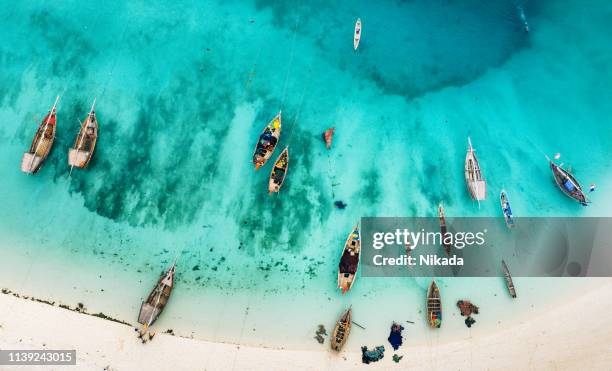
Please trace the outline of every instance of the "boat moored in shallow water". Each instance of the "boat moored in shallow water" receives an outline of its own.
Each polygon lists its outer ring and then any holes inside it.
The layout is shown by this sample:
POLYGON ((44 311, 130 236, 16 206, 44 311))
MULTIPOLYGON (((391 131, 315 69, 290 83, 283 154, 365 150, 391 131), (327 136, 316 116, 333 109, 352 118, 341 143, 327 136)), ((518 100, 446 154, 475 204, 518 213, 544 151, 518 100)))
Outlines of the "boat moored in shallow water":
POLYGON ((146 301, 142 303, 139 315, 138 322, 144 325, 145 329, 152 325, 159 316, 167 304, 174 286, 174 277, 176 264, 176 260, 171 266, 160 278, 157 284, 148 297, 146 301))
POLYGON ((278 192, 282 186, 286 177, 288 169, 289 158, 288 157, 288 147, 286 147, 281 153, 278 157, 271 172, 269 182, 269 193, 278 192))
POLYGON ((428 289, 427 298, 427 317, 430 327, 435 328, 441 328, 442 313, 440 292, 434 280, 433 279, 428 289))
POLYGON ((445 217, 444 208, 442 204, 440 204, 438 208, 438 212, 440 225, 441 235, 441 242, 447 256, 450 256, 450 254, 452 246, 445 237, 446 237, 447 229, 446 221, 445 217))
POLYGON ((362 25, 360 18, 358 18, 355 24, 354 35, 354 50, 356 51, 358 47, 360 42, 362 25))
POLYGON ((33 174, 39 171, 50 152, 54 142, 56 134, 56 107, 60 97, 58 95, 51 109, 43 119, 35 135, 28 152, 24 153, 21 163, 21 169, 23 172, 33 174))
POLYGON ((507 266, 504 260, 502 260, 502 267, 507 288, 512 298, 516 298, 517 296, 516 292, 511 275, 507 266))
POLYGON ((259 137, 253 156, 253 161, 256 171, 268 161, 275 149, 280 138, 281 130, 281 110, 267 125, 259 137))
POLYGON ((568 171, 564 169, 559 165, 557 165, 547 157, 556 183, 559 188, 564 194, 573 199, 577 201, 584 206, 588 206, 589 201, 588 200, 580 185, 574 176, 568 171))
POLYGON ((71 173, 73 168, 73 167, 84 168, 88 165, 93 155, 97 141, 98 135, 98 121, 94 109, 96 100, 95 97, 92 106, 87 116, 81 125, 79 132, 77 136, 73 147, 69 149, 68 156, 68 163, 71 167, 71 173))
POLYGON ((345 243, 339 264, 338 279, 338 287, 342 289, 343 294, 350 290, 355 280, 360 260, 360 247, 361 245, 359 228, 357 224, 349 235, 345 243))
POLYGON ((513 228, 514 226, 514 221, 512 212, 508 198, 505 190, 500 191, 500 200, 502 211, 504 216, 505 222, 508 228, 513 228))
POLYGON ((471 140, 468 136, 468 148, 465 161, 465 176, 467 187, 472 199, 479 201, 486 199, 486 183, 482 176, 481 169, 474 150, 472 146, 471 140))
POLYGON ((340 318, 337 322, 332 334, 331 341, 331 347, 333 350, 340 351, 347 341, 350 332, 351 326, 352 309, 350 308, 345 311, 345 312, 340 318))

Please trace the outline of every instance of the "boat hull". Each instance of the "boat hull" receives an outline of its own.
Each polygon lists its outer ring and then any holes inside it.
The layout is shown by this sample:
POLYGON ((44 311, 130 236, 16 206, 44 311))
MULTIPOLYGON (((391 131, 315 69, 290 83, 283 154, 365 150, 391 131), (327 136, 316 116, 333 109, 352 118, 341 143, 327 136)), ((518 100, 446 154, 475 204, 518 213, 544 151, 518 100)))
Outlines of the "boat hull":
POLYGON ((578 202, 584 206, 588 206, 588 200, 580 185, 575 177, 570 173, 561 167, 557 165, 550 161, 550 167, 552 171, 554 180, 558 187, 565 195, 578 202))
POLYGON ((342 289, 343 294, 349 291, 354 283, 356 276, 360 260, 360 239, 358 225, 353 230, 349 235, 346 240, 340 260, 338 274, 338 288, 342 289))
POLYGON ((54 107, 51 112, 44 117, 31 144, 30 150, 24 153, 21 163, 21 170, 25 173, 35 174, 39 171, 50 152, 54 143, 56 132, 56 113, 54 107))
POLYGON ((263 166, 270 159, 280 139, 282 123, 282 117, 280 111, 266 126, 260 135, 253 154, 253 161, 256 170, 263 166))
POLYGON ((269 193, 276 193, 280 191, 280 189, 284 183, 287 174, 289 162, 288 153, 288 148, 285 148, 278 157, 272 170, 270 175, 269 184, 269 193))

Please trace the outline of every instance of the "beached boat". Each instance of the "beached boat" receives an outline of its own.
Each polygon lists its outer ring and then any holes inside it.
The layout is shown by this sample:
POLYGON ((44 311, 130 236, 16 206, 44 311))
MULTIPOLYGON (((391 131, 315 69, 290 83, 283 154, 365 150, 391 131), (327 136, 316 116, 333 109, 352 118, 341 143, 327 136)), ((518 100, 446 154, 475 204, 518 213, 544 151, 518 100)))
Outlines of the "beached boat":
POLYGON ((358 268, 360 256, 360 245, 361 247, 360 234, 358 226, 357 224, 349 235, 344 246, 343 252, 340 259, 338 277, 338 287, 342 289, 343 294, 350 290, 355 280, 358 268))
POLYGON ((352 309, 350 308, 345 311, 345 312, 338 320, 332 334, 331 341, 331 347, 333 350, 340 351, 347 341, 350 332, 351 326, 352 309))
POLYGON ((72 171, 73 167, 84 168, 88 165, 93 155, 97 141, 98 135, 98 121, 94 110, 96 99, 94 99, 92 106, 87 116, 81 125, 73 147, 69 149, 68 156, 68 163, 71 167, 70 173, 72 171))
POLYGON ((502 210, 505 220, 506 224, 508 228, 513 228, 514 226, 514 221, 512 212, 508 198, 505 190, 502 190, 500 194, 500 201, 502 210))
POLYGON ((356 51, 359 45, 361 36, 361 32, 362 26, 360 18, 358 18, 355 24, 354 35, 354 50, 356 51))
POLYGON ((43 119, 35 135, 28 152, 24 153, 21 163, 21 169, 23 172, 33 174, 39 171, 50 152, 56 136, 56 107, 59 100, 59 95, 55 101, 51 109, 43 119))
POLYGON ((255 148, 253 156, 253 160, 256 170, 263 166, 268 161, 275 149, 280 138, 281 130, 281 112, 279 112, 266 126, 260 136, 255 148))
POLYGON ((482 176, 481 170, 470 139, 468 136, 468 148, 465 161, 465 177, 468 190, 473 199, 479 201, 484 200, 486 196, 486 183, 482 176))
POLYGON ((439 290, 434 280, 433 280, 429 287, 427 295, 427 317, 430 327, 435 328, 440 328, 441 324, 442 316, 441 300, 439 290))
POLYGON ((168 302, 169 299, 174 286, 174 277, 176 264, 176 260, 172 265, 160 278, 157 284, 148 297, 146 301, 142 303, 139 315, 138 322, 144 325, 145 329, 149 326, 152 325, 161 313, 168 302))
POLYGON ((507 266, 504 260, 502 260, 502 267, 507 288, 512 298, 516 298, 517 296, 516 292, 511 275, 507 266))
POLYGON ((576 178, 568 171, 557 165, 547 157, 556 183, 563 193, 569 197, 579 202, 581 205, 586 206, 588 205, 589 201, 586 196, 576 178))
POLYGON ((289 161, 288 156, 288 147, 286 147, 281 153, 276 160, 270 176, 269 183, 269 193, 278 192, 283 184, 287 174, 289 161))
POLYGON ((452 245, 448 242, 446 238, 447 228, 446 222, 443 205, 441 203, 438 208, 438 212, 440 225, 441 235, 441 242, 444 249, 448 257, 449 256, 450 256, 452 245))

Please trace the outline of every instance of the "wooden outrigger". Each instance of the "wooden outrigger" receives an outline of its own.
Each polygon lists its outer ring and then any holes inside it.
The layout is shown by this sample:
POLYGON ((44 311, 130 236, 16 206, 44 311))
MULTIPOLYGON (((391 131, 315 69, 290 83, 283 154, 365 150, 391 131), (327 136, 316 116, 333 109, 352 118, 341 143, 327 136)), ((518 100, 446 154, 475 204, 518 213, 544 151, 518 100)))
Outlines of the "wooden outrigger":
POLYGON ((281 153, 278 157, 271 172, 269 182, 269 194, 279 191, 283 184, 285 180, 287 174, 289 162, 288 153, 288 147, 286 147, 281 153))
POLYGON ((482 175, 478 160, 475 154, 470 138, 468 136, 468 148, 465 161, 465 176, 467 187, 471 197, 479 202, 486 198, 486 183, 482 176, 482 175))
POLYGON ((427 319, 430 327, 435 328, 440 328, 442 319, 441 299, 439 290, 434 280, 433 279, 428 289, 427 298, 427 319))
POLYGON ((82 168, 86 168, 90 161, 93 155, 97 141, 98 135, 98 121, 94 109, 96 100, 95 97, 90 110, 87 116, 81 125, 73 147, 69 149, 68 156, 68 163, 70 166, 70 174, 74 167, 82 168))
POLYGON ((340 351, 347 341, 349 336, 352 323, 351 321, 352 313, 352 309, 348 308, 344 313, 338 320, 334 329, 332 333, 331 342, 331 348, 336 351, 340 351))
POLYGON ((446 221, 444 211, 443 205, 441 203, 438 208, 438 213, 440 225, 441 235, 441 243, 447 256, 450 256, 452 245, 453 244, 448 243, 446 239, 447 229, 446 221))
POLYGON ((512 277, 506 264, 504 260, 502 260, 502 267, 507 288, 512 298, 516 298, 517 296, 514 284, 513 283, 512 277))
POLYGON ((515 226, 512 212, 508 198, 505 190, 500 191, 500 200, 502 211, 504 216, 505 222, 508 228, 512 228, 515 226))
POLYGON ((281 131, 281 110, 269 123, 268 123, 259 137, 253 156, 253 161, 256 171, 268 161, 275 149, 277 144, 280 139, 281 131))
POLYGON ((54 142, 56 134, 56 107, 60 97, 58 95, 51 109, 43 119, 35 135, 30 147, 29 151, 24 153, 21 163, 21 169, 23 172, 33 174, 39 171, 50 152, 54 142))
POLYGON ((576 178, 568 171, 557 165, 547 156, 553 176, 557 185, 562 192, 569 197, 577 201, 584 206, 588 206, 589 201, 586 196, 576 178))
POLYGON ((168 302, 169 299, 174 286, 174 277, 176 264, 175 260, 170 268, 161 276, 157 284, 148 297, 146 301, 142 303, 139 315, 138 322, 143 325, 145 330, 151 325, 152 325, 161 313, 168 302))
POLYGON ((343 294, 350 290, 355 280, 360 260, 360 249, 361 245, 359 227, 357 224, 348 236, 343 249, 339 264, 338 279, 338 287, 342 289, 343 294))

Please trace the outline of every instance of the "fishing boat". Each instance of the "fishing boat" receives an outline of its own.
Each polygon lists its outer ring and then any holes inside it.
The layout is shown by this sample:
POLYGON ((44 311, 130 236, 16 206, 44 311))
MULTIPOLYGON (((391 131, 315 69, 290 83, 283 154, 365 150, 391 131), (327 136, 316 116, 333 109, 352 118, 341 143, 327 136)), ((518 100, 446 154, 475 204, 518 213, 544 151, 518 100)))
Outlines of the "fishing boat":
POLYGON ((338 287, 342 289, 343 294, 350 290, 355 280, 358 268, 360 256, 360 248, 361 244, 358 225, 356 225, 350 234, 349 234, 344 246, 343 252, 339 262, 338 283, 338 287))
POLYGON ((359 17, 356 21, 355 25, 354 36, 354 50, 356 51, 359 45, 361 36, 361 32, 362 26, 360 18, 359 17))
POLYGON ((446 238, 447 228, 446 222, 443 205, 441 203, 438 208, 438 212, 440 225, 441 235, 441 242, 444 249, 448 257, 449 256, 450 256, 452 245, 448 242, 446 238))
POLYGON ((144 325, 145 329, 152 325, 161 313, 168 302, 169 299, 174 286, 174 277, 176 264, 176 260, 169 269, 163 274, 161 276, 157 284, 148 297, 146 301, 142 303, 139 315, 138 322, 144 325))
POLYGON ((508 198, 505 190, 502 190, 500 194, 500 201, 502 210, 506 224, 508 228, 513 228, 514 226, 514 221, 512 212, 508 198))
POLYGON ((350 308, 345 311, 345 312, 338 320, 332 334, 331 341, 331 347, 333 350, 340 351, 347 341, 350 332, 351 326, 352 309, 350 308))
POLYGON ((468 136, 468 148, 465 161, 465 176, 467 187, 472 199, 479 201, 484 200, 486 196, 486 183, 482 176, 481 170, 474 150, 472 146, 471 140, 468 136))
POLYGON ((433 280, 429 287, 427 295, 427 312, 428 322, 431 328, 440 328, 441 324, 442 316, 441 300, 439 290, 434 280, 433 280))
POLYGON ((329 150, 331 148, 333 136, 335 131, 335 127, 331 127, 323 133, 323 140, 324 140, 326 144, 326 148, 329 150))
POLYGON ((94 109, 96 100, 95 97, 90 110, 87 116, 81 125, 73 147, 69 149, 68 156, 68 164, 71 166, 70 173, 74 167, 83 168, 87 167, 93 155, 98 137, 98 121, 94 109))
POLYGON ((50 152, 56 136, 56 107, 60 97, 58 95, 51 109, 43 119, 35 135, 30 147, 29 151, 24 153, 21 163, 21 169, 23 172, 33 174, 39 171, 50 152))
POLYGON ((271 172, 269 182, 269 193, 278 192, 282 186, 286 177, 288 168, 289 161, 288 156, 288 147, 286 147, 281 153, 278 157, 271 172))
POLYGON ((504 260, 502 260, 502 267, 506 283, 507 288, 512 298, 516 298, 517 296, 516 292, 511 275, 507 266, 504 260))
POLYGON ((281 110, 269 123, 268 123, 259 137, 253 156, 253 161, 256 171, 268 161, 275 149, 280 138, 281 130, 281 110))
POLYGON ((557 165, 547 157, 556 183, 563 193, 569 197, 579 202, 582 206, 587 206, 589 202, 587 198, 580 185, 574 176, 568 171, 564 169, 559 165, 557 165))

